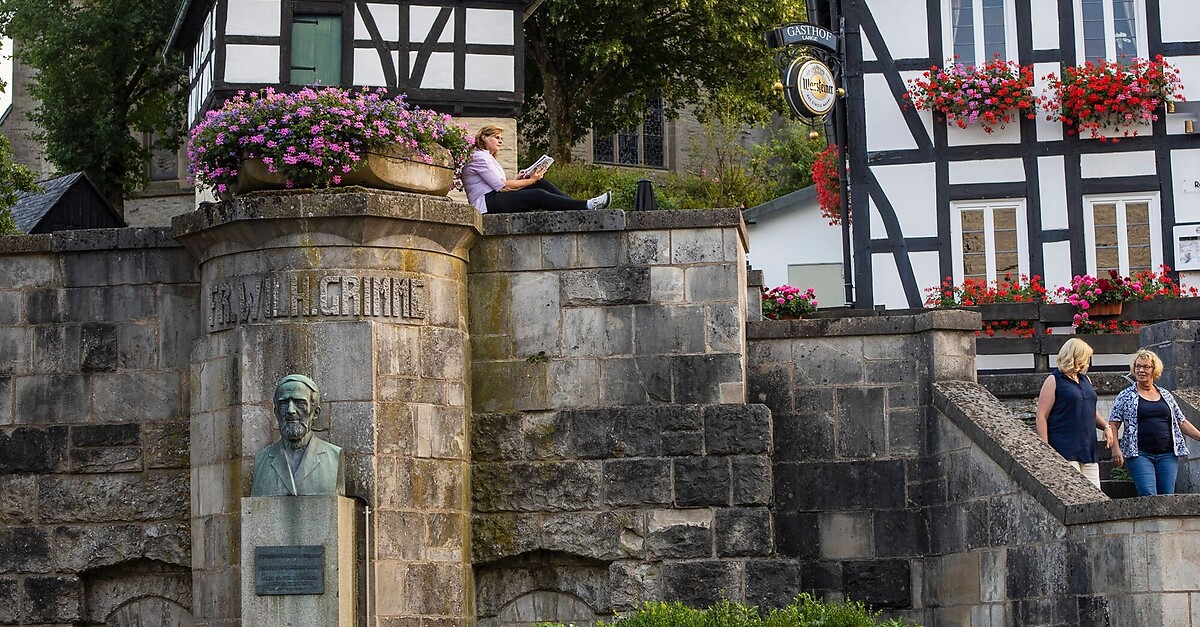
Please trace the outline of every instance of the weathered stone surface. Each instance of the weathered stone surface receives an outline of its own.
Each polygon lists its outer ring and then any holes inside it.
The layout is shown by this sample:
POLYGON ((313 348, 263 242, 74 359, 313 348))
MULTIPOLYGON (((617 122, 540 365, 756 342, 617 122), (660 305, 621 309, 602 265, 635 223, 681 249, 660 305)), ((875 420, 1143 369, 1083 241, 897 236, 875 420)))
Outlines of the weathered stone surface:
POLYGON ((769 458, 762 456, 741 456, 733 458, 732 476, 733 480, 733 505, 769 505, 771 501, 773 481, 773 476, 769 458))
POLYGON ((664 600, 681 602, 694 607, 708 607, 718 602, 723 597, 730 596, 740 589, 738 565, 733 562, 714 560, 674 562, 664 564, 662 574, 664 600))
POLYGON ((611 592, 612 609, 619 612, 632 610, 642 605, 646 599, 657 597, 661 584, 661 563, 628 560, 613 562, 609 567, 609 588, 611 592))
POLYGON ((140 476, 119 475, 105 476, 44 476, 40 480, 38 509, 44 522, 155 521, 169 519, 185 519, 189 516, 188 476, 181 472, 158 472, 140 476))
POLYGON ((118 358, 118 342, 117 327, 112 324, 98 324, 94 323, 82 325, 79 339, 80 367, 83 372, 109 372, 116 369, 118 358))
POLYGON ((0 369, 0 374, 8 375, 15 374, 25 374, 30 372, 32 367, 32 356, 31 331, 25 328, 17 327, 0 327, 0 369))
POLYGON ((765 508, 724 508, 716 510, 715 530, 717 557, 748 556, 765 556, 773 553, 772 533, 770 512, 765 508))
POLYGON ((608 358, 619 355, 628 355, 633 353, 633 307, 599 306, 597 307, 575 307, 563 310, 563 352, 565 356, 598 357, 608 358))
POLYGON ((54 566, 57 573, 78 573, 89 569, 116 564, 140 556, 143 548, 143 531, 139 525, 121 525, 79 526, 60 526, 54 529, 54 566))
POLYGON ((623 267, 588 269, 565 272, 561 277, 560 284, 562 292, 561 303, 564 307, 595 305, 618 305, 648 303, 650 299, 650 272, 647 267, 623 267))
POLYGON ((578 457, 588 459, 618 456, 658 456, 661 452, 661 418, 657 411, 638 408, 624 408, 616 410, 581 410, 570 412, 569 416, 572 444, 571 449, 578 457))
POLYGON ((725 505, 729 503, 731 482, 728 458, 718 457, 701 457, 697 458, 677 458, 673 461, 675 504, 680 507, 725 505))
POLYGON ((47 473, 59 469, 65 457, 67 433, 66 427, 54 427, 46 429, 17 428, 0 433, 0 474, 15 473, 47 473))
POLYGON ((476 464, 473 469, 472 484, 473 500, 476 511, 484 512, 507 511, 562 511, 594 508, 598 504, 601 491, 601 464, 597 462, 545 462, 504 464, 488 463, 476 464))
POLYGON ((678 403, 698 403, 713 404, 722 402, 721 391, 721 384, 742 381, 741 355, 732 354, 707 354, 705 355, 682 355, 671 358, 673 383, 672 390, 674 401, 678 403))
POLYGON ((187 422, 183 421, 147 423, 143 435, 145 442, 147 467, 152 469, 167 468, 186 468, 189 462, 190 444, 190 432, 187 422))
POLYGON ((146 422, 175 419, 181 415, 183 381, 179 372, 169 370, 161 371, 126 371, 98 374, 93 377, 92 394, 92 404, 97 417, 106 421, 146 422), (145 403, 146 398, 156 398, 156 403, 145 403))
POLYGON ((16 380, 16 412, 19 421, 28 424, 46 424, 86 422, 88 418, 88 398, 86 381, 80 376, 58 375, 43 375, 41 376, 22 377, 16 380))
POLYGON ((110 424, 108 425, 97 425, 77 426, 71 427, 71 445, 78 447, 92 447, 125 446, 141 444, 141 424, 110 424))
POLYGON ((928 552, 929 540, 925 514, 919 510, 892 510, 890 511, 877 511, 873 514, 875 546, 875 554, 880 557, 916 557, 928 552))
POLYGON ((81 349, 79 325, 41 325, 34 328, 34 350, 32 363, 34 371, 41 373, 71 373, 80 370, 81 349))
POLYGON ((903 609, 912 607, 911 579, 910 564, 905 560, 868 560, 845 562, 843 568, 843 583, 846 596, 875 607, 903 609))
POLYGON ((32 474, 0 474, 0 525, 18 525, 33 522, 37 516, 37 476, 32 474))
POLYGON ((614 506, 627 506, 665 504, 671 501, 670 461, 662 458, 652 459, 613 460, 604 462, 604 477, 605 503, 614 506))
POLYGON ((746 560, 746 603, 758 607, 762 611, 787 606, 800 591, 801 581, 797 561, 784 559, 765 559, 761 560, 746 560))
POLYGON ((660 356, 625 358, 615 358, 603 360, 600 365, 601 403, 607 406, 615 406, 670 402, 672 398, 671 369, 670 357, 660 356))
POLYGON ((519 460, 524 458, 524 445, 522 429, 522 413, 472 413, 471 418, 471 449, 473 460, 481 461, 519 460))
POLYGON ((21 598, 18 579, 6 577, 0 577, 0 623, 6 623, 11 624, 18 623, 20 619, 20 604, 21 598))
POLYGON ((799 512, 775 511, 775 541, 780 555, 806 560, 817 560, 820 556, 820 515, 815 512, 799 512))
POLYGON ((0 530, 0 573, 45 573, 51 571, 51 558, 50 535, 45 529, 37 527, 8 527, 0 530))
POLYGON ((647 529, 646 544, 647 556, 653 559, 672 558, 696 558, 711 557, 713 553, 713 512, 707 509, 691 509, 689 510, 655 510, 650 513, 647 529))
POLYGON ((75 577, 29 577, 24 580, 22 605, 25 609, 25 619, 31 623, 69 623, 79 620, 82 609, 82 598, 79 580, 75 577))
POLYGON ((765 405, 715 405, 704 408, 705 436, 706 452, 710 455, 765 453, 769 451, 771 440, 771 417, 770 412, 765 405))
POLYGON ((0 426, 5 426, 10 425, 14 422, 13 409, 13 379, 9 376, 0 376, 0 426))
POLYGON ((467 565, 454 563, 429 563, 407 565, 404 586, 406 592, 405 606, 409 614, 422 615, 462 616, 468 604, 464 583, 466 579, 462 571, 467 565))
POLYGON ((884 390, 878 387, 860 388, 847 388, 837 390, 838 424, 838 454, 844 457, 873 457, 887 453, 887 440, 884 399, 884 390))
POLYGON ((699 306, 667 306, 650 304, 634 307, 634 322, 636 342, 635 350, 638 355, 655 355, 701 353, 705 350, 704 341, 704 309, 699 306))

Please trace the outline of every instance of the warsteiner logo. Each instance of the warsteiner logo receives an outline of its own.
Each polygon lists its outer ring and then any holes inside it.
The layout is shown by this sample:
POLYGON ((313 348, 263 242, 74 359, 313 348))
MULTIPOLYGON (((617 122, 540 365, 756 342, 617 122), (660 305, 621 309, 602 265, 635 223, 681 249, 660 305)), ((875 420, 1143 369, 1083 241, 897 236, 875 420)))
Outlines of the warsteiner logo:
POLYGON ((828 67, 820 61, 811 59, 804 62, 800 66, 796 77, 797 81, 796 88, 804 108, 814 116, 823 115, 832 110, 835 100, 835 94, 834 77, 828 67))

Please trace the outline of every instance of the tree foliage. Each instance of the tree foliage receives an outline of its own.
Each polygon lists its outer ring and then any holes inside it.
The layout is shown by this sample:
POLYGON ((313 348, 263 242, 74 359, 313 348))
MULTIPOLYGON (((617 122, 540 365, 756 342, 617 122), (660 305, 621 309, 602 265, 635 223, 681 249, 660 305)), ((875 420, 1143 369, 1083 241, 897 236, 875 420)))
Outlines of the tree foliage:
POLYGON ((14 162, 12 151, 7 138, 0 134, 0 235, 11 235, 20 234, 14 218, 9 210, 16 202, 21 193, 36 191, 40 189, 36 182, 34 173, 24 166, 14 162))
POLYGON ((167 147, 178 146, 177 132, 186 107, 181 71, 163 64, 160 56, 172 24, 179 0, 0 0, 0 31, 16 40, 15 57, 37 71, 29 86, 29 93, 40 102, 29 118, 41 129, 34 137, 44 144, 47 158, 63 173, 83 170, 119 211, 123 208, 123 194, 145 185, 149 150, 133 132, 157 133, 167 147))
POLYGON ((636 125, 649 97, 662 95, 666 114, 671 117, 690 104, 700 105, 699 114, 705 115, 704 103, 721 102, 723 110, 734 110, 743 121, 762 121, 769 110, 779 110, 782 100, 770 90, 777 78, 771 52, 765 47, 764 32, 779 24, 804 18, 802 0, 545 0, 525 24, 526 62, 526 110, 521 122, 535 143, 544 144, 556 158, 569 159, 569 151, 592 127, 599 133, 609 133, 636 125))

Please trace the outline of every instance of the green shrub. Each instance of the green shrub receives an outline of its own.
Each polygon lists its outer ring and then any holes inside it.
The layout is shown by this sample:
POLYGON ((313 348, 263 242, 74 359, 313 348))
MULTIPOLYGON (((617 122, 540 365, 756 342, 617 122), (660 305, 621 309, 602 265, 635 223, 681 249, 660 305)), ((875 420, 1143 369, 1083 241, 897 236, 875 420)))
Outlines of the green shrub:
MULTIPOLYGON (((770 611, 762 617, 756 607, 724 600, 706 610, 691 608, 680 603, 648 602, 637 611, 618 617, 610 624, 614 627, 905 627, 906 623, 898 619, 882 620, 879 612, 871 612, 862 602, 827 603, 805 593, 800 595, 788 606, 770 611)), ((560 624, 544 623, 538 627, 566 627, 560 624)))

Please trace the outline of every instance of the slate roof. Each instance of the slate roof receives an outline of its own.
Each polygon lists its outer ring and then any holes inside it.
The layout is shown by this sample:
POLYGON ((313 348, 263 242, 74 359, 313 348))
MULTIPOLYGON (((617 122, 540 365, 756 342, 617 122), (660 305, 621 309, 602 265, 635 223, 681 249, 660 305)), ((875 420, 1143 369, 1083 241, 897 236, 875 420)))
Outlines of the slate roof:
POLYGON ((25 192, 20 195, 10 211, 17 224, 18 229, 24 233, 30 233, 74 185, 80 181, 92 187, 95 192, 109 212, 115 213, 108 203, 85 175, 82 171, 40 182, 41 192, 25 192))
POLYGON ((815 186, 809 186, 801 189, 767 201, 743 211, 743 218, 748 224, 777 213, 784 212, 792 209, 797 205, 813 200, 816 196, 815 186))

